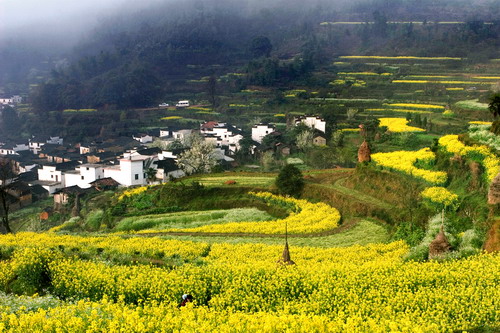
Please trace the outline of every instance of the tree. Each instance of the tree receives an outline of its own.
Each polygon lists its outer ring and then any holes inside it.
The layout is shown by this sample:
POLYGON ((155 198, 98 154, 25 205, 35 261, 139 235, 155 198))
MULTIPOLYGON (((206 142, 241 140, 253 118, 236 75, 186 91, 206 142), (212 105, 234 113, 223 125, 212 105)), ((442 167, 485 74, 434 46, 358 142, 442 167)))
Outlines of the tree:
MULTIPOLYGON (((490 111, 495 118, 497 118, 500 114, 500 93, 496 93, 489 98, 490 102, 488 106, 489 111, 490 111)), ((495 134, 498 135, 500 134, 500 120, 496 119, 493 123, 491 127, 490 131, 495 134)))
POLYGON ((214 112, 217 105, 217 80, 215 76, 212 74, 209 78, 206 86, 207 90, 208 97, 213 110, 214 112))
POLYGON ((213 143, 208 142, 204 141, 202 137, 195 135, 191 135, 191 148, 180 155, 177 161, 177 165, 187 174, 206 173, 210 173, 212 169, 217 165, 217 160, 214 153, 215 152, 213 143))
POLYGON ((490 100, 488 107, 489 110, 495 118, 500 115, 500 93, 495 93, 497 94, 492 95, 489 100, 490 100))
POLYGON ((10 200, 8 191, 12 181, 16 174, 14 170, 13 162, 10 160, 5 158, 1 158, 0 161, 0 210, 1 216, 0 233, 12 233, 10 226, 9 221, 10 200))
POLYGON ((290 164, 285 166, 280 172, 277 177, 275 181, 278 190, 281 194, 288 195, 296 197, 300 196, 304 187, 304 181, 303 176, 300 170, 295 166, 290 164))
POLYGON ((145 170, 146 177, 148 184, 154 183, 153 182, 156 178, 156 176, 157 170, 151 167, 150 167, 145 170))
POLYGON ((253 39, 251 43, 250 50, 254 58, 258 58, 263 56, 268 57, 269 57, 272 50, 272 45, 268 37, 263 36, 259 36, 254 38, 253 39))
POLYGON ((306 129, 308 130, 303 131, 297 135, 296 142, 297 148, 304 151, 308 148, 312 147, 313 143, 313 138, 314 134, 313 130, 309 129, 306 129))

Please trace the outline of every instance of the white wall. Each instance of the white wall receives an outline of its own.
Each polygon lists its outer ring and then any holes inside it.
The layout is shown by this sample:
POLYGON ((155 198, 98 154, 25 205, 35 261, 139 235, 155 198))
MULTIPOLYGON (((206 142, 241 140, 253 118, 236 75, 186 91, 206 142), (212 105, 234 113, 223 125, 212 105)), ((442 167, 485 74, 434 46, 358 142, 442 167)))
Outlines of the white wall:
POLYGON ((326 121, 322 119, 315 116, 311 116, 310 118, 309 116, 304 119, 301 119, 300 122, 296 122, 298 123, 302 123, 308 126, 308 127, 322 131, 324 134, 326 131, 326 121))
POLYGON ((144 176, 144 172, 143 163, 144 159, 121 159, 120 162, 119 168, 105 168, 103 177, 111 177, 122 185, 126 186, 141 185, 146 184, 146 180, 144 176))
POLYGON ((43 168, 42 169, 38 169, 38 176, 39 180, 44 181, 60 182, 61 184, 61 188, 66 187, 63 173, 59 170, 58 169, 57 171, 55 166, 43 166, 43 168))
POLYGON ((15 144, 17 145, 13 147, 13 150, 17 152, 20 151, 26 151, 30 149, 29 146, 30 145, 24 144, 15 144))
POLYGON ((77 185, 81 188, 90 188, 91 184, 90 183, 98 179, 104 178, 104 166, 94 165, 88 164, 84 164, 74 169, 78 172, 65 173, 64 175, 66 187, 77 185))
POLYGON ((262 142, 263 137, 271 133, 275 130, 273 126, 259 124, 252 127, 252 140, 253 140, 260 143, 262 142))

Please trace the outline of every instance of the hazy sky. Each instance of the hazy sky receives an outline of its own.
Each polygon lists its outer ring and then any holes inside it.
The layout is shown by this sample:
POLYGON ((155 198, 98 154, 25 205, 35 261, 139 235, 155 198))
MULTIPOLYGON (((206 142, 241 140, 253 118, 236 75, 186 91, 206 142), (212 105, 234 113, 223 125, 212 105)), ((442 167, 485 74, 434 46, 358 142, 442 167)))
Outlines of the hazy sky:
POLYGON ((161 0, 51 0, 0 0, 0 34, 4 33, 13 29, 25 28, 32 29, 52 29, 66 26, 70 30, 80 30, 70 28, 82 27, 89 25, 93 26, 98 19, 112 10, 122 9, 127 10, 132 3, 136 10, 161 0))

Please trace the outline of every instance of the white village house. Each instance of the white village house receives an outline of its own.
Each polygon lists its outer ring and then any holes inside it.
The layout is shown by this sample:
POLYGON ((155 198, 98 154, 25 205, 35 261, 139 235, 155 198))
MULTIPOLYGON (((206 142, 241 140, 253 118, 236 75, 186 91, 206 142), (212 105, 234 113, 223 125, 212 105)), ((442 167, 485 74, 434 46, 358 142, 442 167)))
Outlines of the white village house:
POLYGON ((304 115, 306 116, 300 116, 295 118, 295 125, 302 124, 304 124, 309 127, 320 131, 324 133, 326 133, 326 121, 322 118, 318 116, 304 115))
POLYGON ((240 142, 243 138, 243 136, 240 129, 225 123, 211 122, 207 122, 203 124, 202 123, 200 131, 203 137, 204 136, 206 141, 213 142, 216 147, 220 148, 226 145, 229 149, 229 152, 233 154, 240 149, 240 142))
POLYGON ((252 127, 252 137, 251 135, 252 140, 257 141, 255 142, 261 143, 263 138, 267 135, 275 131, 275 129, 274 125, 266 124, 261 124, 263 123, 255 125, 252 127))

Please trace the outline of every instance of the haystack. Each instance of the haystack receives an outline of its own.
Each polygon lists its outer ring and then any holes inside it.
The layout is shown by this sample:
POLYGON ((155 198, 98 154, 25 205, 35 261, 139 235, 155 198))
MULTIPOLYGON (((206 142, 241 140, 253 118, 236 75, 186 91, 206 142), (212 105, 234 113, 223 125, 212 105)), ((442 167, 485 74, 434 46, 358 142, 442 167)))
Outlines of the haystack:
POLYGON ((440 232, 437 234, 435 239, 430 243, 429 248, 429 259, 431 259, 435 257, 437 257, 448 252, 451 248, 451 246, 447 239, 447 238, 444 232, 443 226, 441 226, 440 232))
POLYGON ((292 260, 291 259, 289 250, 288 243, 289 242, 285 241, 285 245, 282 256, 278 261, 278 264, 287 265, 295 265, 295 262, 292 260))
POLYGON ((368 143, 365 139, 358 150, 358 161, 359 163, 366 162, 370 162, 371 160, 371 151, 369 147, 368 143))

